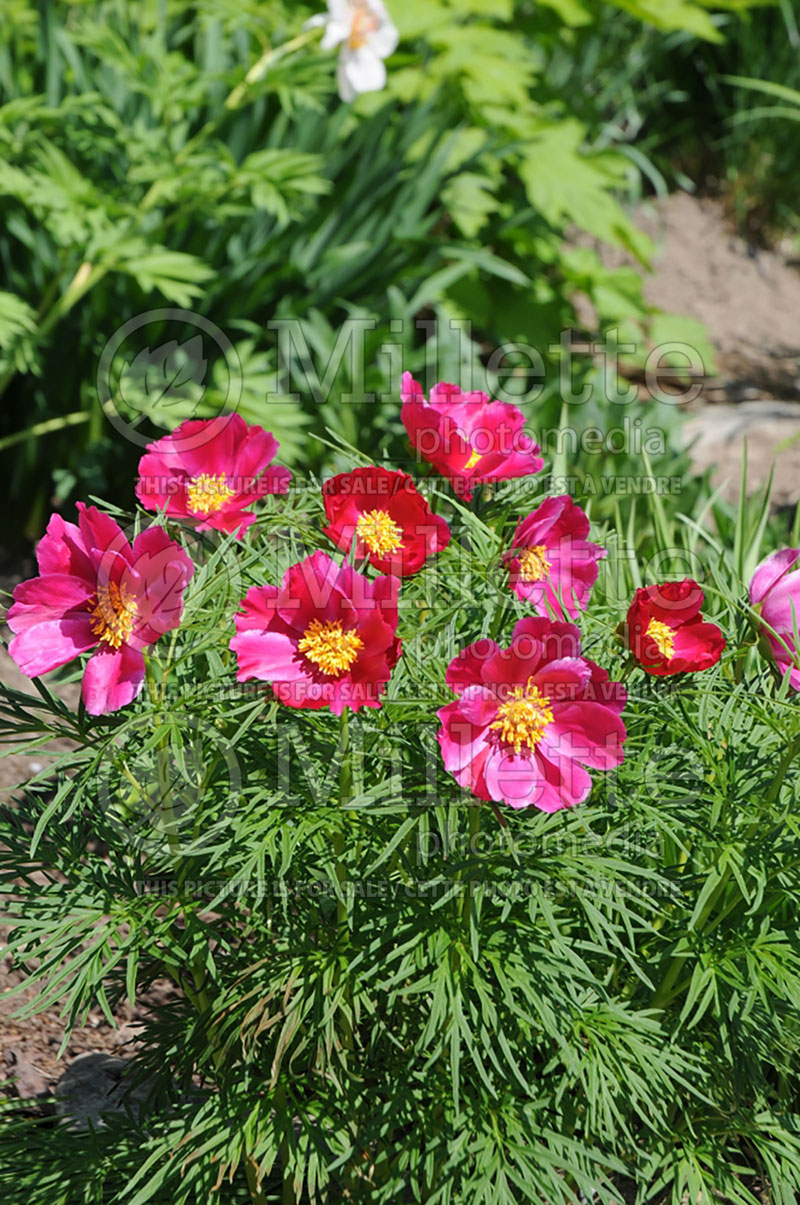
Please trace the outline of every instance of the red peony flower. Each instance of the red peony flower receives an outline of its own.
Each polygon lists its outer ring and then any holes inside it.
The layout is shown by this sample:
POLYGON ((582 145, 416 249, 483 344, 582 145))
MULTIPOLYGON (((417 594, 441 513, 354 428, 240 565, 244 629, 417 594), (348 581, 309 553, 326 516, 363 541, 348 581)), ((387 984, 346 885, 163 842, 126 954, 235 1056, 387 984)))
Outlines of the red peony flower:
POLYGON ((213 529, 241 536, 256 517, 249 508, 259 499, 269 494, 286 494, 291 474, 288 469, 271 463, 280 446, 274 437, 260 427, 248 425, 240 415, 233 414, 209 420, 189 420, 168 435, 149 445, 146 453, 140 460, 136 496, 144 507, 151 510, 165 510, 166 514, 196 524, 198 532, 213 529))
POLYGON ((471 486, 475 483, 517 478, 538 472, 543 466, 538 445, 524 431, 524 416, 514 405, 491 400, 482 392, 463 393, 458 386, 442 383, 434 387, 427 403, 420 386, 409 373, 404 373, 402 390, 403 403, 401 416, 412 446, 444 476, 450 480, 458 493, 468 501, 472 498, 471 486))
POLYGON ((411 477, 402 472, 372 466, 337 475, 323 485, 324 506, 329 525, 324 532, 340 550, 349 552, 355 537, 357 558, 368 557, 374 568, 382 573, 409 576, 419 571, 427 558, 445 549, 450 541, 450 530, 446 520, 433 514, 426 500, 417 490, 411 477))
POLYGON ((697 672, 710 668, 718 662, 725 647, 726 640, 718 626, 703 621, 700 610, 705 597, 702 588, 692 578, 677 582, 667 582, 638 589, 628 612, 625 628, 626 643, 645 672, 653 676, 667 676, 679 673, 697 672))
POLYGON ((598 575, 599 563, 607 554, 604 548, 587 540, 591 524, 585 513, 568 495, 548 498, 534 511, 519 523, 514 534, 512 548, 502 559, 509 566, 511 588, 521 601, 530 603, 538 614, 547 617, 551 613, 563 619, 559 592, 568 613, 573 618, 585 608, 598 575))
POLYGON ((296 708, 329 709, 339 716, 347 706, 356 712, 363 707, 380 707, 380 698, 401 653, 401 643, 397 636, 399 579, 387 575, 371 581, 347 565, 340 566, 321 551, 287 570, 281 588, 269 585, 251 588, 243 602, 243 612, 235 617, 237 633, 229 645, 238 657, 238 681, 244 682, 254 678, 271 682, 275 695, 285 705, 296 708))
POLYGON ((800 691, 800 668, 798 662, 800 651, 796 637, 800 629, 800 549, 787 548, 771 554, 757 567, 750 584, 750 604, 759 611, 764 622, 772 631, 763 631, 776 663, 783 674, 788 672, 791 686, 800 691))
POLYGON ((501 649, 491 640, 481 640, 462 651, 449 665, 446 681, 459 698, 437 712, 442 724, 438 736, 445 766, 463 787, 485 801, 504 802, 515 809, 532 806, 549 813, 584 802, 593 784, 586 767, 606 770, 622 762, 626 731, 620 715, 626 701, 626 689, 592 661, 580 655, 580 633, 574 625, 536 617, 517 622, 509 649, 501 649))
POLYGON ((96 715, 113 712, 133 701, 140 694, 145 674, 143 650, 180 624, 183 592, 194 571, 192 560, 179 545, 170 540, 163 528, 152 527, 139 533, 132 546, 115 520, 94 508, 78 503, 79 525, 65 522, 59 515, 53 515, 36 551, 40 576, 17 585, 6 621, 15 635, 8 650, 23 673, 33 678, 62 666, 89 649, 96 649, 86 666, 81 687, 87 712, 96 715))

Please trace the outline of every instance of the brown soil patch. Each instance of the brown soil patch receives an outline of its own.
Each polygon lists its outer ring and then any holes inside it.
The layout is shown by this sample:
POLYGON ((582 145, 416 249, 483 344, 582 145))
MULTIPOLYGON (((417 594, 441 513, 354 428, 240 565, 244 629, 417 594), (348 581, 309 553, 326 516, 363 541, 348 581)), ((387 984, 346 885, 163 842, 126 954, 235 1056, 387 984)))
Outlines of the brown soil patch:
POLYGON ((649 303, 668 312, 691 316, 707 325, 717 357, 721 386, 730 402, 766 397, 787 400, 800 399, 800 271, 781 251, 766 251, 749 244, 732 230, 720 202, 678 193, 640 207, 637 222, 656 244, 655 271, 645 280, 645 295, 649 303))

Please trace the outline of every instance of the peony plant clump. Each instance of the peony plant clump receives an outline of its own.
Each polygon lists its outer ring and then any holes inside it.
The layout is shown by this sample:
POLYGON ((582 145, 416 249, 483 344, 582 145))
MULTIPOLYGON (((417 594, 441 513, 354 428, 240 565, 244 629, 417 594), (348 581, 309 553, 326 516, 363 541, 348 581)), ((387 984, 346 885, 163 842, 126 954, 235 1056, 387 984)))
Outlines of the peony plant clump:
POLYGON ((779 808, 791 808, 790 770, 800 746, 777 721, 796 714, 800 549, 773 552, 753 573, 749 599, 732 566, 689 545, 657 547, 663 522, 650 529, 656 575, 609 525, 591 536, 590 514, 567 494, 541 495, 542 456, 517 407, 441 382, 428 393, 406 373, 397 407, 417 462, 404 467, 357 463, 321 483, 292 481, 273 435, 235 415, 186 423, 147 447, 134 490, 142 509, 127 528, 99 507, 79 504, 77 524, 54 514, 37 551, 39 575, 16 586, 7 616, 10 655, 40 693, 6 692, 5 715, 13 732, 69 742, 26 787, 5 856, 11 952, 40 1008, 59 998, 69 1031, 98 1003, 107 1019, 159 979, 175 985, 176 1003, 151 1008, 130 1071, 147 1088, 125 1123, 105 1119, 111 1174, 87 1134, 70 1134, 80 1199, 124 1201, 611 1201, 625 1179, 682 1186, 698 1117, 726 1119, 732 1173, 706 1155, 691 1166, 730 1192, 750 1157, 754 1175, 775 1174, 770 1147, 777 1123, 767 1063, 792 1041, 800 968, 780 916, 795 873, 791 849, 763 850, 778 869, 762 882, 748 841, 767 840, 779 808), (766 987, 742 959, 756 892, 778 892, 759 931, 783 969, 766 987), (745 1056, 762 1066, 761 1122, 739 1133, 728 1068, 745 1056), (40 677, 72 663, 81 681, 81 707, 73 714, 40 677), (749 999, 761 1049, 724 1028, 749 999), (667 554, 678 564, 691 552, 697 577, 662 574, 667 554))

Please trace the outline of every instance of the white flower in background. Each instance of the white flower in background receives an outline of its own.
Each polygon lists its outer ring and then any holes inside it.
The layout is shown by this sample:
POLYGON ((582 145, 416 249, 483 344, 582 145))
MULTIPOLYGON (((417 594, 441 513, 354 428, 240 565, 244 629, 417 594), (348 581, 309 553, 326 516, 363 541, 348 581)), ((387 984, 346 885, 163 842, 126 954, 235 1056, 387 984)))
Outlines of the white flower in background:
POLYGON ((381 0, 328 0, 328 13, 315 16, 307 23, 307 27, 325 25, 325 32, 320 46, 327 50, 341 45, 338 69, 338 86, 341 99, 350 103, 361 93, 381 90, 386 85, 386 70, 384 60, 394 52, 398 43, 398 32, 381 0))

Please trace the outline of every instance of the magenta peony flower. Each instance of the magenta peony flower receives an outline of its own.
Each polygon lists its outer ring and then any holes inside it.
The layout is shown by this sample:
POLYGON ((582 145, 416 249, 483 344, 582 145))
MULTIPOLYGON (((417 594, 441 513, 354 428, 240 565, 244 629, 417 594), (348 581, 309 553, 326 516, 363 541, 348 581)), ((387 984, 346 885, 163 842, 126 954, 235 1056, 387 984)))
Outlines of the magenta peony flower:
POLYGON ((325 708, 340 716, 346 706, 357 712, 363 707, 377 708, 402 648, 397 635, 399 578, 385 575, 371 581, 347 565, 340 566, 320 550, 287 570, 281 588, 269 585, 250 588, 243 602, 243 612, 235 617, 237 633, 229 645, 238 657, 238 681, 244 682, 254 678, 271 682, 276 697, 287 706, 317 710, 325 708))
POLYGON ((800 649, 796 635, 800 630, 800 549, 784 549, 770 555, 757 568, 750 582, 750 604, 759 611, 762 618, 777 635, 764 631, 775 660, 782 673, 788 672, 791 686, 800 691, 800 649))
POLYGON ((461 785, 485 801, 503 802, 516 809, 531 806, 550 813, 585 801, 593 783, 585 767, 606 770, 622 762, 626 731, 620 715, 627 698, 623 685, 609 681, 607 672, 580 654, 580 633, 574 625, 536 617, 522 620, 515 625, 510 648, 500 649, 493 640, 481 640, 462 651, 449 665, 446 681, 459 698, 438 711, 442 726, 438 735, 445 766, 461 785))
POLYGON ((567 495, 548 498, 534 511, 521 521, 515 531, 511 550, 502 558, 510 571, 510 587, 520 600, 531 604, 538 615, 547 617, 551 612, 563 619, 559 591, 568 614, 574 619, 580 611, 585 610, 599 571, 599 561, 608 555, 604 548, 587 540, 590 524, 585 512, 567 495))
POLYGON ((170 434, 149 445, 139 464, 136 495, 143 507, 152 510, 165 510, 165 514, 196 524, 198 532, 213 529, 241 536, 256 517, 249 508, 259 499, 269 494, 285 494, 292 474, 284 467, 271 464, 279 448, 278 440, 258 426, 248 425, 239 414, 208 420, 188 420, 170 434))
POLYGON ((85 651, 95 649, 84 670, 82 693, 87 711, 94 715, 115 712, 140 694, 145 674, 143 650, 180 624, 184 589, 195 571, 191 559, 179 545, 170 540, 163 528, 152 527, 139 533, 132 546, 115 520, 94 508, 78 503, 79 520, 77 526, 54 514, 36 552, 41 576, 18 584, 6 619, 15 636, 8 649, 24 674, 33 678, 66 664, 85 651))
POLYGON ((538 446, 524 431, 524 416, 514 405, 491 400, 482 392, 463 393, 456 385, 441 383, 433 388, 428 403, 419 384, 407 372, 403 374, 401 416, 412 446, 444 476, 452 482, 456 491, 467 501, 472 497, 471 486, 475 483, 517 478, 538 472, 543 465, 538 446))
POLYGON ((418 572, 428 558, 442 551, 449 543, 451 535, 447 521, 434 514, 407 474, 373 465, 335 476, 323 484, 323 497, 328 526, 324 532, 342 551, 349 552, 355 538, 357 557, 368 557, 374 568, 383 573, 409 576, 418 572))
POLYGON ((626 643, 636 659, 649 676, 662 677, 691 672, 701 672, 717 664, 726 646, 726 639, 718 626, 704 620, 700 612, 704 599, 703 589, 692 578, 677 582, 670 581, 637 589, 628 611, 624 627, 626 643))

